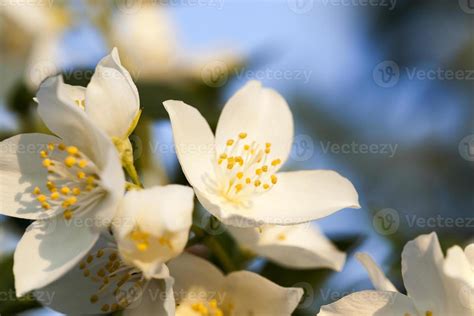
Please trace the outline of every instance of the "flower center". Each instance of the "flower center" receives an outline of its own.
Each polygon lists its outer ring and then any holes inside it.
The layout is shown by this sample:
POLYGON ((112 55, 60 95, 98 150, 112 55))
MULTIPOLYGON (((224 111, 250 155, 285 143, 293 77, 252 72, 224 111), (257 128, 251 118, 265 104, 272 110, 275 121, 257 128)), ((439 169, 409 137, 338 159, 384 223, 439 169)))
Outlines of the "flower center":
POLYGON ((95 203, 98 197, 104 192, 100 186, 100 179, 98 175, 98 169, 92 161, 90 160, 74 146, 67 146, 63 144, 53 144, 51 143, 47 145, 47 149, 40 152, 43 167, 48 170, 48 175, 44 191, 38 186, 34 188, 33 193, 40 204, 45 211, 62 212, 65 219, 70 220, 74 215, 78 215, 86 211, 91 204, 95 203))
POLYGON ((224 152, 218 154, 216 168, 217 182, 214 189, 228 201, 238 204, 244 204, 253 195, 260 194, 269 190, 277 183, 276 169, 281 163, 281 159, 275 159, 270 162, 268 157, 271 151, 271 143, 260 144, 254 141, 249 142, 245 141, 248 133, 242 132, 234 139, 227 140, 224 152))
POLYGON ((120 258, 115 245, 111 244, 108 247, 102 248, 96 252, 89 255, 81 262, 79 267, 82 271, 84 277, 90 279, 91 282, 97 284, 97 291, 90 296, 90 304, 99 304, 101 297, 107 298, 111 296, 115 298, 115 302, 111 304, 107 303, 102 304, 101 309, 104 312, 112 312, 125 308, 131 304, 142 295, 146 280, 141 272, 137 269, 124 263, 120 258))
POLYGON ((176 309, 176 315, 179 316, 219 316, 230 315, 225 311, 231 311, 233 307, 228 304, 227 308, 221 306, 216 299, 212 299, 208 300, 204 300, 184 303, 179 304, 176 309))
POLYGON ((133 231, 129 233, 129 239, 132 240, 137 250, 144 252, 148 250, 151 244, 158 244, 161 246, 165 246, 172 250, 173 248, 170 237, 164 235, 160 237, 153 236, 148 233, 143 231, 137 226, 133 231))

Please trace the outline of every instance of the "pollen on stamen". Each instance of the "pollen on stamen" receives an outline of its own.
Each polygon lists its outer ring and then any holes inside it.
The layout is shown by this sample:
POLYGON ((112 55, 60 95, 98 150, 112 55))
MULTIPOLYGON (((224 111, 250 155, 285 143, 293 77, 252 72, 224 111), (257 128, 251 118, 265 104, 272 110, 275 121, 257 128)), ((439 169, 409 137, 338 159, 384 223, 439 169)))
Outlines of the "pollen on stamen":
POLYGON ((37 195, 41 194, 41 191, 39 187, 37 186, 36 186, 33 191, 34 194, 37 195))
POLYGON ((273 175, 272 174, 271 179, 272 184, 276 184, 278 179, 277 176, 273 175))
POLYGON ((52 166, 53 164, 53 163, 50 159, 46 158, 48 159, 44 159, 42 163, 44 167, 47 167, 45 168, 52 166))
POLYGON ((70 192, 71 191, 69 187, 65 186, 63 186, 60 190, 63 195, 68 195, 70 192))
POLYGON ((255 187, 257 187, 261 185, 261 181, 259 180, 255 180, 254 183, 255 187))
POLYGON ((73 217, 73 212, 70 210, 68 209, 64 211, 63 214, 64 219, 69 220, 73 217))
POLYGON ((70 155, 74 155, 78 154, 79 151, 77 147, 73 146, 68 146, 66 149, 66 150, 70 155))
POLYGON ((64 163, 66 166, 70 168, 76 164, 76 158, 72 156, 69 156, 65 158, 64 163))
POLYGON ((280 159, 276 159, 271 162, 272 166, 276 166, 280 164, 281 162, 281 160, 280 159))
POLYGON ((241 132, 242 133, 238 133, 240 134, 238 135, 240 139, 245 139, 247 137, 247 133, 241 132))
POLYGON ((50 197, 52 200, 56 200, 59 199, 60 195, 58 192, 53 192, 50 196, 50 197))
POLYGON ((86 167, 88 163, 87 164, 87 160, 83 159, 81 159, 78 163, 79 168, 84 168, 86 167))
POLYGON ((263 186, 264 189, 266 190, 270 188, 269 184, 265 183, 263 186))
POLYGON ((79 180, 84 179, 86 176, 86 174, 82 171, 78 171, 76 175, 79 180))
POLYGON ((41 159, 42 158, 47 158, 48 157, 48 153, 47 152, 43 150, 43 151, 40 152, 41 159))
POLYGON ((234 144, 234 140, 233 139, 229 139, 228 141, 227 139, 226 145, 228 146, 232 146, 234 144))

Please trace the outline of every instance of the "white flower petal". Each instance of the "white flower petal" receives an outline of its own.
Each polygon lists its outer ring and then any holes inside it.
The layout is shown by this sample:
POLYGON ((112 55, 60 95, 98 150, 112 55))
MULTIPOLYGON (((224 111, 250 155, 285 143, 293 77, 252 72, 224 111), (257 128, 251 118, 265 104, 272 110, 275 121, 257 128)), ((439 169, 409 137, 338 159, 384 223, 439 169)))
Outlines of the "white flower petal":
POLYGON ((415 316, 421 316, 417 311, 411 299, 404 295, 396 292, 370 291, 360 291, 347 296, 329 305, 323 306, 317 315, 320 316, 402 316, 406 315, 415 316))
POLYGON ((448 315, 449 305, 449 294, 446 290, 443 278, 442 264, 444 259, 437 235, 434 233, 427 235, 422 235, 407 243, 404 248, 402 254, 402 273, 405 286, 409 295, 414 301, 417 307, 420 312, 432 311, 434 315, 448 315))
POLYGON ((340 271, 345 261, 346 255, 338 250, 324 235, 315 224, 306 223, 304 224, 281 226, 276 226, 267 225, 260 228, 241 228, 229 226, 227 228, 240 245, 244 248, 248 249, 256 254, 267 258, 277 263, 290 268, 308 269, 323 268, 329 268, 340 271))
POLYGON ((468 245, 465 250, 466 257, 467 257, 472 267, 473 266, 474 268, 474 243, 473 243, 469 245, 468 245))
POLYGON ((170 117, 177 154, 180 164, 187 179, 191 185, 195 188, 203 191, 207 189, 209 179, 214 179, 214 164, 215 158, 214 136, 205 118, 200 114, 198 110, 180 101, 169 100, 163 103, 170 117))
POLYGON ((192 221, 193 203, 194 194, 192 188, 179 185, 168 185, 163 187, 157 186, 149 189, 136 191, 128 191, 123 200, 119 213, 114 221, 114 230, 118 245, 125 260, 141 269, 148 279, 161 271, 165 262, 179 255, 183 250, 187 242, 192 221), (137 243, 129 235, 136 231, 148 234, 146 249, 137 249, 137 243))
POLYGON ((286 160, 290 152, 293 140, 293 120, 292 115, 287 103, 282 96, 272 89, 262 87, 261 83, 257 81, 250 81, 245 86, 235 93, 233 97, 227 102, 220 116, 216 132, 216 148, 222 153, 228 139, 236 139, 240 132, 247 133, 247 138, 248 142, 255 141, 264 147, 266 143, 271 143, 271 152, 269 155, 269 161, 279 158, 283 162, 286 160))
POLYGON ((455 278, 467 283, 471 283, 474 289, 474 264, 471 264, 467 255, 467 247, 465 253, 462 248, 458 246, 453 246, 448 250, 445 262, 444 263, 444 270, 447 275, 453 278, 455 278))
POLYGON ((128 132, 139 111, 140 105, 138 91, 129 73, 121 64, 118 53, 115 47, 110 54, 102 59, 97 66, 86 91, 86 100, 85 111, 90 119, 102 129, 111 137, 117 137, 121 138, 128 137, 128 132))
POLYGON ((74 267, 93 246, 100 235, 91 231, 82 225, 77 225, 73 222, 67 222, 61 219, 54 218, 46 221, 37 221, 30 225, 20 241, 14 255, 14 270, 16 292, 18 296, 22 296, 31 291, 48 285, 62 276, 74 267))
POLYGON ((364 253, 357 253, 356 258, 360 261, 367 271, 375 289, 379 291, 384 291, 397 292, 397 290, 393 284, 388 280, 384 273, 381 269, 368 254, 364 253))
POLYGON ((233 304, 235 308, 234 311, 235 315, 264 315, 287 316, 291 315, 299 303, 304 292, 301 288, 285 288, 280 286, 257 274, 246 271, 240 271, 231 273, 226 277, 224 290, 223 291, 233 304))
POLYGON ((151 280, 138 302, 133 304, 128 308, 124 310, 123 315, 126 316, 145 316, 152 315, 175 316, 175 302, 173 290, 173 278, 169 277, 162 280, 151 280))
POLYGON ((47 79, 41 86, 37 94, 38 106, 38 112, 44 122, 49 129, 58 136, 68 145, 75 145, 102 170, 110 158, 110 150, 115 148, 111 141, 89 120, 85 114, 79 107, 74 105, 72 100, 61 100, 58 96, 64 95, 64 84, 61 76, 55 76, 47 79))
POLYGON ((215 200, 204 201, 210 196, 204 196, 201 192, 195 191, 198 197, 205 205, 207 209, 227 225, 242 227, 259 226, 263 224, 289 225, 307 222, 324 217, 344 208, 359 208, 358 195, 351 182, 334 171, 324 170, 313 170, 309 171, 283 172, 277 174, 278 182, 272 189, 251 200, 248 208, 236 207, 232 204, 223 204, 215 200))
MULTIPOLYGON (((43 305, 56 311, 67 314, 76 314, 79 312, 82 314, 103 314, 102 308, 106 303, 110 306, 118 303, 111 291, 104 291, 103 295, 98 296, 98 301, 94 303, 91 302, 91 297, 98 292, 101 283, 97 282, 93 282, 90 278, 84 276, 84 270, 80 268, 78 263, 70 271, 54 282, 41 289, 34 291, 35 298, 43 305)), ((89 254, 92 254, 101 247, 97 245, 103 245, 100 240, 89 254)), ((103 261, 107 262, 108 258, 104 256, 103 261)), ((90 273, 97 273, 95 271, 90 273)))
POLYGON ((34 188, 38 186, 42 191, 46 191, 45 185, 47 176, 47 171, 42 165, 42 159, 40 156, 40 151, 46 149, 47 143, 59 143, 60 141, 57 137, 41 134, 21 134, 5 140, 0 143, 0 173, 1 177, 0 186, 0 213, 4 215, 29 219, 45 219, 56 214, 44 212, 33 193, 34 188))
MULTIPOLYGON (((170 261, 167 265, 171 276, 175 279, 174 289, 176 293, 180 293, 189 294, 189 289, 197 288, 212 292, 214 293, 223 287, 224 277, 223 273, 219 269, 209 262, 192 254, 184 253, 178 257, 170 261)), ((177 304, 185 297, 175 297, 177 304)))

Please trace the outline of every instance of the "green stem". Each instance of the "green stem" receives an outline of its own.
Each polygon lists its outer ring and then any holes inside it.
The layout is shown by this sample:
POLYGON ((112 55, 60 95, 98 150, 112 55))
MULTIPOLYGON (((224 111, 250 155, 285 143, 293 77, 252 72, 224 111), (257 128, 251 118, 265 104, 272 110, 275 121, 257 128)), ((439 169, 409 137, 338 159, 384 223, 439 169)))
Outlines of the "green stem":
POLYGON ((124 165, 124 167, 130 177, 130 178, 136 186, 138 186, 141 188, 143 188, 143 186, 141 182, 135 167, 133 163, 128 163, 124 165))
POLYGON ((198 238, 203 238, 203 242, 212 252, 222 265, 226 272, 230 272, 238 270, 231 259, 226 252, 219 241, 213 236, 206 234, 204 230, 194 225, 193 224, 192 230, 198 238))

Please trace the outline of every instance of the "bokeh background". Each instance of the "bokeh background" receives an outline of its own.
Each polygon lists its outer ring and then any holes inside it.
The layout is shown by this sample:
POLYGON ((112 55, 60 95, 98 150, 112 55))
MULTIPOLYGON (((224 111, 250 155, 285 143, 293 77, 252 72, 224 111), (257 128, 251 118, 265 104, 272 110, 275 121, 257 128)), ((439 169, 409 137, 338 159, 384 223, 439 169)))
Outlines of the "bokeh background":
MULTIPOLYGON (((45 131, 36 114, 33 97, 40 82, 49 75, 63 72, 66 82, 86 85, 97 62, 115 46, 138 85, 144 116, 133 138, 137 160, 146 183, 185 182, 172 147, 170 125, 161 104, 166 99, 179 99, 198 107, 214 126, 224 102, 248 80, 257 79, 281 92, 288 101, 294 114, 296 130, 294 148, 285 169, 334 169, 351 179, 360 193, 362 209, 341 211, 317 223, 330 238, 349 253, 348 263, 340 274, 324 270, 306 271, 291 271, 263 261, 254 262, 250 267, 284 286, 297 285, 305 287, 306 296, 295 315, 315 315, 320 307, 354 291, 370 288, 368 278, 360 265, 350 256, 357 251, 367 251, 378 261, 399 289, 403 289, 400 271, 400 254, 404 244, 419 234, 437 231, 444 248, 454 244, 464 245, 474 240, 474 0, 436 0, 432 1, 400 0, 203 0, 105 1, 1 0, 0 8, 0 140, 21 132, 45 131)), ((14 299, 11 269, 11 254, 26 223, 2 217, 0 231, 0 314, 53 315, 51 311, 40 309, 31 297, 21 300, 14 299)))

